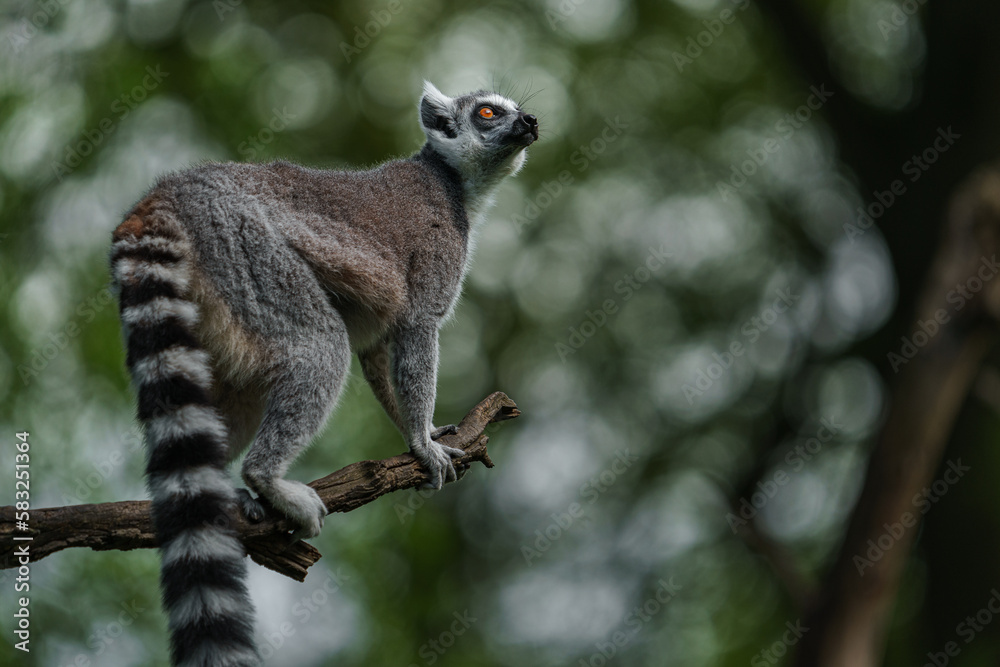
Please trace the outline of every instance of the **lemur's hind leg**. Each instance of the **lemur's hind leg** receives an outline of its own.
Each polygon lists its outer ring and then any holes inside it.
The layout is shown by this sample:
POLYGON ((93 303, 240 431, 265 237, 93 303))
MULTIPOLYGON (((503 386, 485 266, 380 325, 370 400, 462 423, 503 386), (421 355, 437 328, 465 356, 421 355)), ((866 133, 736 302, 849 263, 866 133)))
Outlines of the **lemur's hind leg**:
POLYGON ((216 393, 215 404, 226 422, 228 434, 228 460, 232 462, 245 452, 259 429, 266 405, 266 388, 257 384, 238 385, 232 382, 218 381, 219 387, 216 393))
MULTIPOLYGON (((324 326, 282 340, 271 349, 275 359, 270 376, 270 387, 260 428, 242 466, 242 477, 250 488, 299 525, 296 535, 305 539, 319 534, 326 512, 325 506, 314 489, 301 482, 283 479, 289 466, 323 426, 334 406, 350 366, 350 348, 346 328, 338 314, 331 313, 324 326)), ((241 494, 241 504, 249 517, 255 512, 249 494, 241 494)))
MULTIPOLYGON (((228 459, 231 463, 244 452, 253 440, 261 423, 266 403, 266 390, 256 383, 238 384, 232 381, 220 380, 216 392, 215 403, 227 426, 228 440, 228 459)), ((252 522, 260 522, 267 513, 261 502, 253 497, 245 488, 236 489, 238 505, 245 517, 252 522)))

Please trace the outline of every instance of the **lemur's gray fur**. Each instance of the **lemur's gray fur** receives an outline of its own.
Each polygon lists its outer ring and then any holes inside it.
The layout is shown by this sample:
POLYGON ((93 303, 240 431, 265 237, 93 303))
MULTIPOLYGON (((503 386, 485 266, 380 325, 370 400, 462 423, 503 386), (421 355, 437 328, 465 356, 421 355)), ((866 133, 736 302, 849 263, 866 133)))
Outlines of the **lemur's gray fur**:
POLYGON ((126 216, 115 232, 111 266, 119 288, 130 370, 139 393, 139 417, 146 423, 149 458, 147 472, 162 551, 164 600, 170 616, 174 665, 229 667, 260 664, 252 632, 253 612, 245 586, 244 551, 228 520, 239 505, 252 520, 263 516, 263 506, 246 491, 231 489, 224 466, 250 446, 241 471, 248 487, 300 526, 300 537, 318 535, 327 511, 314 489, 283 476, 325 422, 338 398, 354 351, 376 396, 428 473, 429 484, 437 489, 458 475, 451 458, 464 452, 437 443, 435 438, 455 427, 433 427, 438 359, 438 329, 456 304, 468 259, 470 227, 482 217, 499 182, 523 166, 526 147, 538 138, 538 121, 511 100, 485 90, 450 99, 427 82, 418 110, 428 142, 416 155, 366 171, 324 171, 287 164, 209 164, 162 178, 126 216))

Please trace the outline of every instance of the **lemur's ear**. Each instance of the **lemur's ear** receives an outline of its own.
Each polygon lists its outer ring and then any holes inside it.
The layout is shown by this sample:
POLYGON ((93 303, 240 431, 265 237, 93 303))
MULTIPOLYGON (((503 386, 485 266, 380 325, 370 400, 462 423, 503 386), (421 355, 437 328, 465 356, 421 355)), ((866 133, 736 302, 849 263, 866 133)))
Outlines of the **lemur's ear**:
POLYGON ((420 103, 420 119, 425 132, 429 135, 431 131, 440 131, 450 138, 455 138, 457 134, 454 111, 454 100, 440 92, 430 81, 424 81, 423 96, 420 103))

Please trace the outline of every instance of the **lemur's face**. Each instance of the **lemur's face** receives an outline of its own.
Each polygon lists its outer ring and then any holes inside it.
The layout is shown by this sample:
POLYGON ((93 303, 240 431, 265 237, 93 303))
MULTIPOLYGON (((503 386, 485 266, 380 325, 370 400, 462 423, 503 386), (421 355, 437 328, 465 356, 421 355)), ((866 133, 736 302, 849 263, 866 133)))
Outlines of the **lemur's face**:
POLYGON ((526 148, 539 138, 539 126, 535 116, 524 112, 513 100, 492 92, 480 91, 454 98, 447 97, 426 81, 420 108, 421 123, 430 143, 453 166, 466 174, 489 174, 506 175, 514 173, 524 164, 526 148))

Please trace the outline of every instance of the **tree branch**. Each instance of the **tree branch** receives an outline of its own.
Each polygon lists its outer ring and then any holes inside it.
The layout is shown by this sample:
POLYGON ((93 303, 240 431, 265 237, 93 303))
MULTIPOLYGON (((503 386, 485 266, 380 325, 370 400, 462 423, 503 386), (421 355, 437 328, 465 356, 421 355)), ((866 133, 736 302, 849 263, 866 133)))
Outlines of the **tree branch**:
MULTIPOLYGON (((987 169, 975 175, 953 200, 945 236, 922 297, 918 322, 941 322, 935 317, 943 312, 949 319, 927 334, 927 344, 915 354, 893 364, 902 366, 894 384, 889 416, 872 455, 863 488, 839 554, 816 607, 805 623, 811 630, 800 645, 795 664, 813 667, 874 667, 882 662, 891 610, 918 529, 921 512, 914 506, 914 497, 934 479, 960 411, 973 386, 986 354, 996 342, 996 324, 1000 310, 1000 283, 983 281, 981 271, 1000 250, 1000 169, 987 169), (908 516, 913 520, 876 561, 865 561, 867 550, 887 532, 887 527, 899 524, 908 516), (971 279, 980 280, 981 291, 971 292, 960 308, 954 303, 953 291, 971 279)), ((898 349, 897 356, 908 353, 898 349)))
MULTIPOLYGON (((26 544, 30 545, 30 560, 35 561, 69 547, 89 547, 95 550, 126 550, 157 547, 148 501, 124 501, 31 510, 29 531, 15 531, 15 509, 11 506, 0 507, 0 569, 17 567, 14 549, 26 544), (32 541, 12 541, 15 535, 33 537, 32 541)), ((415 487, 427 481, 426 473, 413 456, 407 453, 382 460, 357 462, 309 484, 317 490, 329 513, 351 511, 388 493, 415 487)), ((269 513, 261 523, 250 523, 241 516, 237 518, 237 528, 252 559, 259 564, 299 581, 304 580, 309 567, 322 557, 318 550, 303 541, 293 542, 288 532, 295 527, 278 513, 269 513)), ((491 423, 516 418, 520 413, 514 402, 500 391, 485 399, 470 411, 458 426, 457 434, 442 436, 441 444, 465 450, 466 455, 455 460, 456 464, 478 461, 490 469, 493 465, 486 448, 488 437, 484 432, 491 423)))

